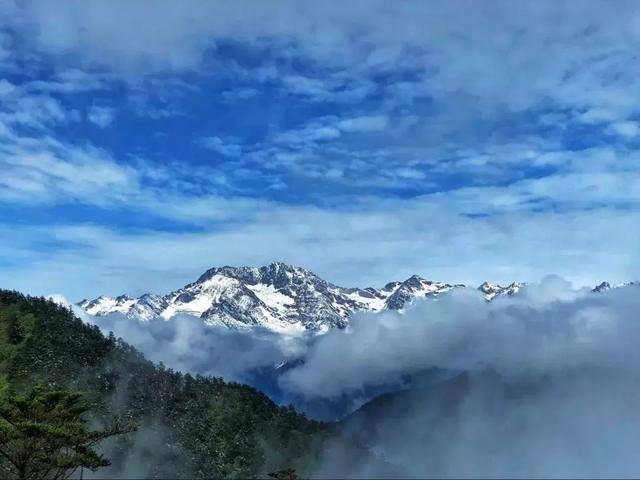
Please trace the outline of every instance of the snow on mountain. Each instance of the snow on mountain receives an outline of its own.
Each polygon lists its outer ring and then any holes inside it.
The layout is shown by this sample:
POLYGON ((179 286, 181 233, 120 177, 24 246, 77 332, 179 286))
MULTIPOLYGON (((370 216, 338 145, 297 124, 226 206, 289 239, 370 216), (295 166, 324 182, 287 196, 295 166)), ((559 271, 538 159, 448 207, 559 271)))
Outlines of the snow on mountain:
POLYGON ((519 292, 519 290, 525 285, 522 283, 518 283, 514 282, 507 286, 502 286, 497 284, 493 284, 485 282, 477 288, 484 294, 486 300, 489 301, 493 300, 495 297, 503 295, 513 295, 519 292))
MULTIPOLYGON (((261 267, 219 267, 210 269, 194 282, 180 289, 163 296, 148 294, 135 298, 124 295, 117 297, 102 296, 92 300, 83 300, 78 305, 91 315, 98 316, 117 313, 143 321, 159 318, 169 319, 180 314, 198 315, 207 324, 219 324, 234 328, 245 328, 253 326, 262 326, 275 331, 294 333, 309 330, 321 332, 333 327, 344 328, 350 315, 357 311, 400 310, 416 298, 435 297, 452 289, 465 286, 430 281, 415 275, 402 282, 390 282, 381 289, 369 288, 344 288, 329 283, 308 270, 278 262, 261 267)), ((517 292, 522 285, 515 283, 507 287, 485 283, 480 288, 488 301, 499 295, 510 295, 517 292)))
POLYGON ((403 282, 394 282, 386 285, 381 291, 389 294, 384 303, 384 308, 394 310, 401 310, 407 302, 419 297, 427 297, 434 296, 447 291, 453 288, 464 287, 462 284, 452 285, 444 283, 428 281, 416 275, 415 275, 403 282))
POLYGON ((613 288, 609 282, 605 281, 596 286, 592 289, 592 292, 601 292, 612 289, 613 288))
POLYGON ((629 282, 612 285, 609 282, 605 281, 591 289, 592 292, 598 293, 613 289, 632 286, 640 286, 640 282, 629 282))

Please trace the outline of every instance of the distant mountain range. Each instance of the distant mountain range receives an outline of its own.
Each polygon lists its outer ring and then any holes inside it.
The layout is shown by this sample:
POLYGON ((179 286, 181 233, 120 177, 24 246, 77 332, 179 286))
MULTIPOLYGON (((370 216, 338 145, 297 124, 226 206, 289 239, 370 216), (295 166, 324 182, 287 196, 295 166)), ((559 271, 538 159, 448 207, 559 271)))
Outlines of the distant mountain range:
MULTIPOLYGON (((209 269, 194 282, 165 295, 145 294, 136 298, 123 295, 117 297, 101 296, 92 300, 83 300, 77 304, 90 315, 99 316, 117 313, 136 320, 145 321, 157 318, 169 319, 180 314, 199 316, 206 324, 227 326, 231 328, 244 328, 259 326, 282 333, 293 333, 308 330, 322 332, 334 327, 344 328, 352 314, 359 311, 379 312, 385 310, 401 310, 415 299, 435 297, 453 289, 467 287, 462 284, 452 284, 433 281, 414 275, 403 281, 390 282, 382 288, 349 288, 337 286, 324 280, 312 272, 300 267, 275 262, 261 267, 217 267, 209 269)), ((500 296, 507 296, 517 294, 525 284, 514 282, 507 286, 484 282, 477 288, 488 302, 500 296)), ((635 282, 613 286, 606 281, 592 288, 592 292, 601 292, 621 286, 639 285, 635 282)))
MULTIPOLYGON (((187 314, 200 317, 205 323, 223 325, 233 328, 260 326, 279 332, 291 332, 309 330, 323 332, 333 327, 342 328, 346 326, 350 315, 358 311, 400 310, 416 298, 435 297, 454 288, 460 288, 466 285, 430 281, 416 275, 404 280, 389 283, 382 288, 345 288, 329 283, 308 270, 278 262, 261 267, 218 267, 208 270, 196 281, 163 296, 148 294, 135 298, 124 295, 116 297, 101 296, 93 300, 83 300, 77 304, 90 315, 99 316, 115 313, 143 321, 159 318, 169 319, 179 314, 187 314)), ((486 282, 478 287, 488 302, 498 296, 516 294, 523 284, 513 283, 508 286, 495 285, 486 282)))

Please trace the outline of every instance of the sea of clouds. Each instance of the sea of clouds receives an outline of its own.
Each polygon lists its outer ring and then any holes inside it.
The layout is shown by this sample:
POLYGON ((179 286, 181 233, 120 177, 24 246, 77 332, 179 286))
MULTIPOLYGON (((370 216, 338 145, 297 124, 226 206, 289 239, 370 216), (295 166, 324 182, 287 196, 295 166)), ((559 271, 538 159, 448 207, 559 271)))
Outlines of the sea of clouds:
POLYGON ((640 288, 634 285, 595 293, 552 276, 525 287, 519 294, 487 302, 473 289, 458 289, 433 300, 417 301, 403 312, 364 313, 355 315, 347 328, 316 336, 285 337, 262 330, 234 331, 208 326, 192 316, 140 323, 120 316, 83 317, 131 343, 153 360, 179 370, 256 383, 256 372, 270 371, 284 400, 295 399, 303 409, 306 402, 355 398, 352 410, 369 400, 366 393, 382 385, 388 390, 407 388, 406 378, 435 367, 452 373, 469 372, 473 381, 452 415, 443 415, 419 397, 394 409, 392 402, 387 415, 370 419, 375 425, 368 444, 386 460, 402 467, 409 476, 635 476, 640 470, 637 446, 640 441, 640 288), (514 400, 483 380, 482 371, 494 373, 500 385, 508 385, 525 394, 514 400))

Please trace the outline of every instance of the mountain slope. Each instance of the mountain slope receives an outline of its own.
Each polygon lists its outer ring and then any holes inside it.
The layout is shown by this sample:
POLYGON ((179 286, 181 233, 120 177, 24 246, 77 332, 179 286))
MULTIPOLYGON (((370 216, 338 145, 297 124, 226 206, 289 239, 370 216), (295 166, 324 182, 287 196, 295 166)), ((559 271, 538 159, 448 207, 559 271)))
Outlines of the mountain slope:
MULTIPOLYGON (((138 298, 132 298, 125 295, 117 297, 99 297, 94 300, 84 300, 77 304, 89 314, 98 316, 113 313, 119 313, 142 321, 159 317, 167 319, 180 314, 199 315, 207 324, 221 324, 236 328, 259 326, 282 332, 323 331, 333 327, 342 328, 346 326, 350 315, 358 311, 400 310, 416 298, 435 297, 452 289, 465 286, 430 281, 415 275, 402 282, 390 282, 381 289, 369 288, 345 288, 329 283, 308 270, 277 262, 261 267, 219 267, 208 270, 198 280, 164 296, 145 294, 138 298)), ((520 284, 514 284, 507 287, 492 284, 486 291, 481 288, 488 301, 501 294, 512 294, 518 291, 520 284)))
MULTIPOLYGON (((136 350, 119 339, 103 336, 97 327, 85 324, 64 307, 40 298, 26 297, 15 292, 0 290, 0 403, 4 394, 28 388, 39 380, 49 387, 83 391, 94 406, 92 421, 99 423, 117 414, 139 421, 141 426, 137 432, 105 445, 105 453, 113 464, 110 469, 98 471, 100 478, 218 478, 223 477, 254 478, 275 470, 291 467, 308 476, 323 462, 326 442, 346 453, 356 461, 372 460, 367 450, 340 441, 326 424, 309 420, 289 407, 279 407, 264 394, 248 386, 225 382, 219 378, 209 378, 179 373, 148 361, 136 350)), ((349 473, 348 465, 333 475, 342 477, 349 473)))

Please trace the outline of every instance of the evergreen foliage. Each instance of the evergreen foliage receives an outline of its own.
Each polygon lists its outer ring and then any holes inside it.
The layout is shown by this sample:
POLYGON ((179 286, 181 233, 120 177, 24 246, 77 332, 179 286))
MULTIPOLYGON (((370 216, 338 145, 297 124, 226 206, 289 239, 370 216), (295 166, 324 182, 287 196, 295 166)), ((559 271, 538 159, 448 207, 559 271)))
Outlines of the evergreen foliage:
MULTIPOLYGON (((84 324, 67 309, 45 299, 24 296, 16 292, 0 290, 0 396, 28 391, 38 381, 49 389, 81 391, 92 405, 91 420, 105 426, 114 415, 140 424, 138 432, 106 440, 100 453, 111 460, 112 465, 99 473, 105 476, 130 476, 154 478, 216 478, 220 477, 241 478, 266 477, 268 473, 293 467, 307 478, 319 463, 326 441, 336 441, 334 432, 325 424, 310 420, 290 407, 277 406, 265 395, 249 386, 226 382, 221 379, 183 374, 148 361, 134 348, 112 335, 104 336, 97 327, 84 324)), ((354 450, 354 457, 364 458, 365 451, 346 444, 341 448, 354 450)))
POLYGON ((46 391, 39 384, 26 394, 7 399, 0 408, 0 475, 4 478, 33 479, 60 479, 69 478, 80 466, 94 471, 111 463, 93 448, 101 440, 133 430, 135 425, 121 423, 114 421, 107 429, 92 431, 88 430, 85 414, 89 409, 89 405, 82 402, 80 393, 61 390, 46 391))

